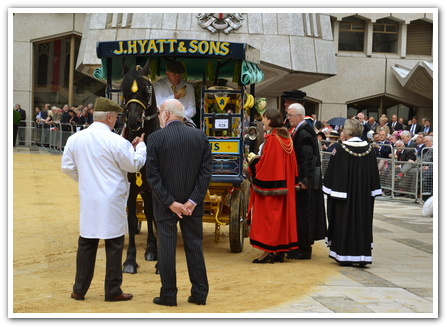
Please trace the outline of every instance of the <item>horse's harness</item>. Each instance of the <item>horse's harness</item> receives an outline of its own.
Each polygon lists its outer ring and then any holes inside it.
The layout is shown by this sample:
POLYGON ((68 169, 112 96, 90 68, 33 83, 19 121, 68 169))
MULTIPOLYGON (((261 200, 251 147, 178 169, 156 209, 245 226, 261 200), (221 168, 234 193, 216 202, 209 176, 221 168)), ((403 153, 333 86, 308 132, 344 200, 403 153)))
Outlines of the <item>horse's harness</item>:
MULTIPOLYGON (((141 123, 141 126, 137 129, 132 131, 137 131, 144 127, 144 122, 147 121, 151 120, 157 117, 158 117, 158 111, 151 115, 147 116, 146 117, 146 112, 147 108, 151 106, 152 102, 152 97, 153 89, 152 84, 150 78, 146 76, 142 76, 144 79, 148 81, 148 86, 147 84, 148 92, 148 102, 147 106, 144 102, 137 98, 130 99, 130 100, 125 102, 126 108, 126 114, 125 118, 127 123, 128 116, 127 118, 129 112, 127 109, 127 105, 131 103, 135 103, 139 105, 143 108, 142 114, 140 119, 141 123)), ((136 80, 134 80, 132 84, 131 89, 132 93, 137 95, 138 98, 138 93, 139 89, 138 84, 136 80)), ((136 70, 142 69, 141 68, 141 67, 137 65, 136 70)))

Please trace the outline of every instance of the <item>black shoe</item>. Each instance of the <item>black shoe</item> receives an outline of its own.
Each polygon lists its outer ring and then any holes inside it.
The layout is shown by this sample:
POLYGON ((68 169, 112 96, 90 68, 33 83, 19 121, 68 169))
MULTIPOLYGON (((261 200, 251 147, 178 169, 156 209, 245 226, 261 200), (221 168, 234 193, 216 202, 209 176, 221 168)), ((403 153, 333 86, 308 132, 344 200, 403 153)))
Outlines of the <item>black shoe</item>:
POLYGON ((292 251, 286 254, 288 259, 296 260, 311 259, 311 256, 312 252, 308 252, 294 251, 292 253, 292 251))
POLYGON ((275 253, 269 253, 268 255, 261 259, 255 259, 254 258, 253 263, 271 263, 273 264, 275 260, 275 253))
POLYGON ((275 254, 275 259, 274 261, 283 263, 285 260, 285 254, 284 252, 280 252, 275 254))
POLYGON ((206 301, 199 301, 194 298, 195 297, 189 296, 187 301, 190 303, 193 303, 199 305, 206 305, 206 301))
POLYGON ((353 263, 351 262, 339 262, 340 266, 344 267, 353 266, 353 263))
POLYGON ((156 297, 153 299, 153 303, 157 304, 158 305, 173 306, 177 306, 177 303, 175 302, 166 302, 162 300, 161 299, 160 297, 156 297))

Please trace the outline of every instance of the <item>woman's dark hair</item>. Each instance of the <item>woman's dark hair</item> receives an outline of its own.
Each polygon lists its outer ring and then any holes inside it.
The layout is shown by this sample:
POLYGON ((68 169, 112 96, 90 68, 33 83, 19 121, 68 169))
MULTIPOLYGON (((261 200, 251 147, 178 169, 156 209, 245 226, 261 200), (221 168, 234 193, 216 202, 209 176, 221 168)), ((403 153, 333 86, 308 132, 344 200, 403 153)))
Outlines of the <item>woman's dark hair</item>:
POLYGON ((270 127, 274 128, 283 127, 284 125, 284 119, 282 114, 279 110, 275 109, 268 109, 264 112, 263 116, 270 120, 270 127))

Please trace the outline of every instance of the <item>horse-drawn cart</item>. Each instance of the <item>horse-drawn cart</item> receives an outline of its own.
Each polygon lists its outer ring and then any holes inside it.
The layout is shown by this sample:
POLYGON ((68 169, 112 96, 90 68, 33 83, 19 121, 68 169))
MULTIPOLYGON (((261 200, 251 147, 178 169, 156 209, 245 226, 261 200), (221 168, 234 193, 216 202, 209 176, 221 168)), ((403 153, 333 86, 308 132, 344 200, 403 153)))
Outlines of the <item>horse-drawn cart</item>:
MULTIPOLYGON (((244 176, 243 171, 246 155, 253 150, 253 141, 257 134, 254 119, 254 100, 255 84, 263 80, 263 73, 258 67, 260 59, 259 51, 247 44, 218 41, 170 39, 135 40, 97 42, 97 54, 103 64, 95 73, 97 77, 107 80, 107 96, 120 102, 119 89, 113 83, 121 78, 121 68, 123 60, 128 66, 145 65, 149 59, 150 78, 153 82, 165 72, 167 61, 172 60, 180 61, 185 68, 184 79, 193 84, 196 94, 197 113, 193 121, 208 136, 212 151, 213 163, 213 173, 205 201, 205 213, 202 221, 215 224, 215 242, 219 241, 220 226, 229 226, 229 238, 231 251, 240 253, 243 249, 244 239, 247 235, 247 228, 245 220, 249 197, 249 185, 244 176)), ((139 196, 137 200, 137 217, 140 223, 145 219, 143 199, 139 196)))

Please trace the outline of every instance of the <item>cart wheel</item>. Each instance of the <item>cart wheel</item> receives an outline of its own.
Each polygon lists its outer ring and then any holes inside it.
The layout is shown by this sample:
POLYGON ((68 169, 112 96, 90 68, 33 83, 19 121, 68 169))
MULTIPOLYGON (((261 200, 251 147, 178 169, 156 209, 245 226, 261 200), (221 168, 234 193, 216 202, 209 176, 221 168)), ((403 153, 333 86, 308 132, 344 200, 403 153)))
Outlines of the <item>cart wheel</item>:
POLYGON ((140 221, 138 221, 137 226, 136 234, 139 234, 141 231, 142 222, 140 221))
POLYGON ((243 248, 244 238, 244 233, 246 226, 245 216, 246 214, 246 204, 245 199, 244 192, 239 189, 234 191, 231 198, 230 217, 229 231, 230 243, 230 247, 231 251, 237 253, 242 252, 243 248))
MULTIPOLYGON (((242 189, 244 193, 245 205, 245 213, 244 217, 245 217, 248 207, 248 205, 250 197, 250 183, 247 179, 243 181, 241 185, 241 191, 242 189)), ((249 228, 250 228, 246 222, 244 224, 244 237, 249 237, 249 228)))

